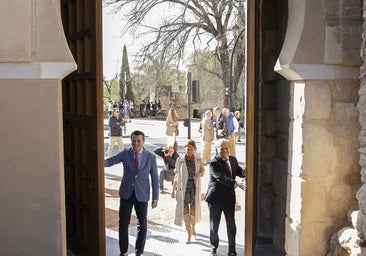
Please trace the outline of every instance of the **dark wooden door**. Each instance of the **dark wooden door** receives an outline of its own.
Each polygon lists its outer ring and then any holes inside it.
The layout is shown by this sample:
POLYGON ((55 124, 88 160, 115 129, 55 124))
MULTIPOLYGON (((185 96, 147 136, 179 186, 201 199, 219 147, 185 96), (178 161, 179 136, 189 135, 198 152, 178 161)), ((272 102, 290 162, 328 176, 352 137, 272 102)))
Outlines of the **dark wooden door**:
POLYGON ((100 256, 105 256, 104 183, 103 150, 103 111, 102 100, 103 96, 102 83, 102 0, 61 0, 62 19, 66 38, 77 65, 77 70, 62 80, 62 90, 64 133, 65 179, 67 234, 67 248, 77 255, 100 256))
POLYGON ((247 3, 247 53, 247 83, 246 118, 246 160, 247 182, 245 209, 245 256, 254 256, 257 216, 257 184, 257 160, 258 152, 257 148, 258 124, 256 113, 258 113, 258 86, 256 86, 258 83, 258 64, 257 60, 258 56, 257 42, 257 26, 259 26, 257 19, 258 3, 254 0, 248 0, 247 3))

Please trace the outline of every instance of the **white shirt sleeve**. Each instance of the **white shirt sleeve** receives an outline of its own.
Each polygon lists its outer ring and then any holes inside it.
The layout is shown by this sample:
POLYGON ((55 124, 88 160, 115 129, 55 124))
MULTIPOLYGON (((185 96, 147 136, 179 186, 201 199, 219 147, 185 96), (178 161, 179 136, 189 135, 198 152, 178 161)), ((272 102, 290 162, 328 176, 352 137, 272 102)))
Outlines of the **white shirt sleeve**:
POLYGON ((237 133, 239 128, 239 124, 237 118, 235 117, 233 118, 234 128, 234 132, 237 133))

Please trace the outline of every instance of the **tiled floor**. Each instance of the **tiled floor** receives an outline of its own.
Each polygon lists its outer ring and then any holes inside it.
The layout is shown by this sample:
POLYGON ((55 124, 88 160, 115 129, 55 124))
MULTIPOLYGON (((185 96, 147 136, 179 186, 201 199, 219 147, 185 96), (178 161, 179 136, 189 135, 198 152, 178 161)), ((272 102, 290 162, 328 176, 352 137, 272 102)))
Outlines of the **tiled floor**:
MULTIPOLYGON (((178 226, 166 225, 152 225, 148 227, 148 235, 146 243, 144 255, 147 256, 159 255, 164 256, 185 256, 208 255, 210 248, 208 235, 209 229, 208 222, 196 224, 197 235, 196 240, 192 240, 192 244, 187 244, 185 243, 187 236, 186 231, 182 228, 178 226)), ((108 229, 106 238, 107 248, 107 256, 119 256, 118 239, 118 233, 116 229, 108 229)), ((224 220, 220 228, 220 244, 218 250, 218 255, 227 255, 227 249, 228 251, 225 225, 224 220)), ((133 251, 136 235, 136 229, 132 227, 130 230, 129 240, 130 245, 128 250, 129 255, 134 255, 133 251)), ((237 251, 238 255, 244 255, 243 236, 241 230, 237 237, 237 251)))

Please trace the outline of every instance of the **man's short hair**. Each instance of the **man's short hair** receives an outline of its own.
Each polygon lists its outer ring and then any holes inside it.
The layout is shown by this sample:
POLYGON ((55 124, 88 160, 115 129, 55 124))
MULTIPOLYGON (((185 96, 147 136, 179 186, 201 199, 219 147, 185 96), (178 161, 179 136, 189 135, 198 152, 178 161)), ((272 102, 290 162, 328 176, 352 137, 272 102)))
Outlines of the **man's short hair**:
POLYGON ((142 131, 136 130, 135 131, 131 133, 131 137, 130 137, 132 140, 132 136, 137 136, 142 135, 142 138, 144 142, 145 140, 145 135, 142 131))
POLYGON ((222 147, 220 146, 224 143, 228 143, 230 146, 230 141, 228 139, 222 138, 220 140, 219 138, 216 142, 216 146, 217 148, 222 147))

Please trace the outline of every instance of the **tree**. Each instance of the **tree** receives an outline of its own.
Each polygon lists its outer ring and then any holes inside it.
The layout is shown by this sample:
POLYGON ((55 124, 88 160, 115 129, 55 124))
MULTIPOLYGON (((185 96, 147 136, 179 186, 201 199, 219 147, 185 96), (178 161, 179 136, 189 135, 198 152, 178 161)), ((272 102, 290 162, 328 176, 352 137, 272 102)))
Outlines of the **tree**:
MULTIPOLYGON (((136 32, 143 28, 139 36, 149 34, 153 34, 151 42, 146 44, 141 51, 141 59, 146 56, 165 55, 167 50, 175 49, 166 54, 171 54, 175 57, 177 66, 184 57, 187 45, 193 45, 194 50, 204 45, 204 49, 209 49, 212 45, 216 46, 214 51, 221 65, 221 74, 219 74, 223 82, 222 95, 226 87, 230 85, 230 52, 233 42, 232 29, 235 23, 244 24, 244 22, 238 22, 238 19, 245 19, 238 10, 243 7, 243 3, 237 3, 233 0, 163 0, 159 1, 153 0, 105 0, 105 3, 114 7, 115 12, 126 9, 130 11, 124 17, 128 20, 123 32, 130 31, 136 32), (146 20, 146 17, 157 8, 174 8, 175 12, 167 12, 171 15, 162 18, 162 22, 156 28, 152 25, 150 20, 146 20)), ((225 96, 225 105, 228 105, 228 98, 225 96)), ((245 61, 244 57, 241 61, 245 61)))
POLYGON ((119 99, 119 87, 117 77, 117 73, 111 80, 107 80, 103 79, 103 93, 104 97, 103 98, 103 103, 105 109, 107 107, 110 100, 113 102, 117 102, 119 99))
POLYGON ((120 100, 122 103, 126 99, 130 100, 130 101, 134 102, 134 95, 132 90, 131 79, 130 69, 129 67, 127 51, 125 44, 123 48, 123 49, 121 70, 119 78, 120 92, 120 100))
POLYGON ((219 100, 224 98, 224 96, 217 93, 223 87, 220 83, 221 79, 217 74, 219 73, 220 65, 215 57, 208 51, 196 51, 188 57, 188 68, 192 75, 192 80, 200 80, 200 93, 201 101, 197 107, 202 109, 207 108, 212 108, 216 106, 223 108, 223 100, 219 100))
POLYGON ((147 56, 145 62, 137 67, 136 70, 137 71, 133 76, 135 86, 134 87, 134 91, 137 98, 140 102, 143 100, 153 101, 158 99, 162 100, 163 107, 167 107, 171 105, 172 89, 172 85, 184 85, 184 73, 174 69, 174 66, 170 64, 171 60, 162 56, 147 56), (159 94, 159 98, 157 97, 159 94))

